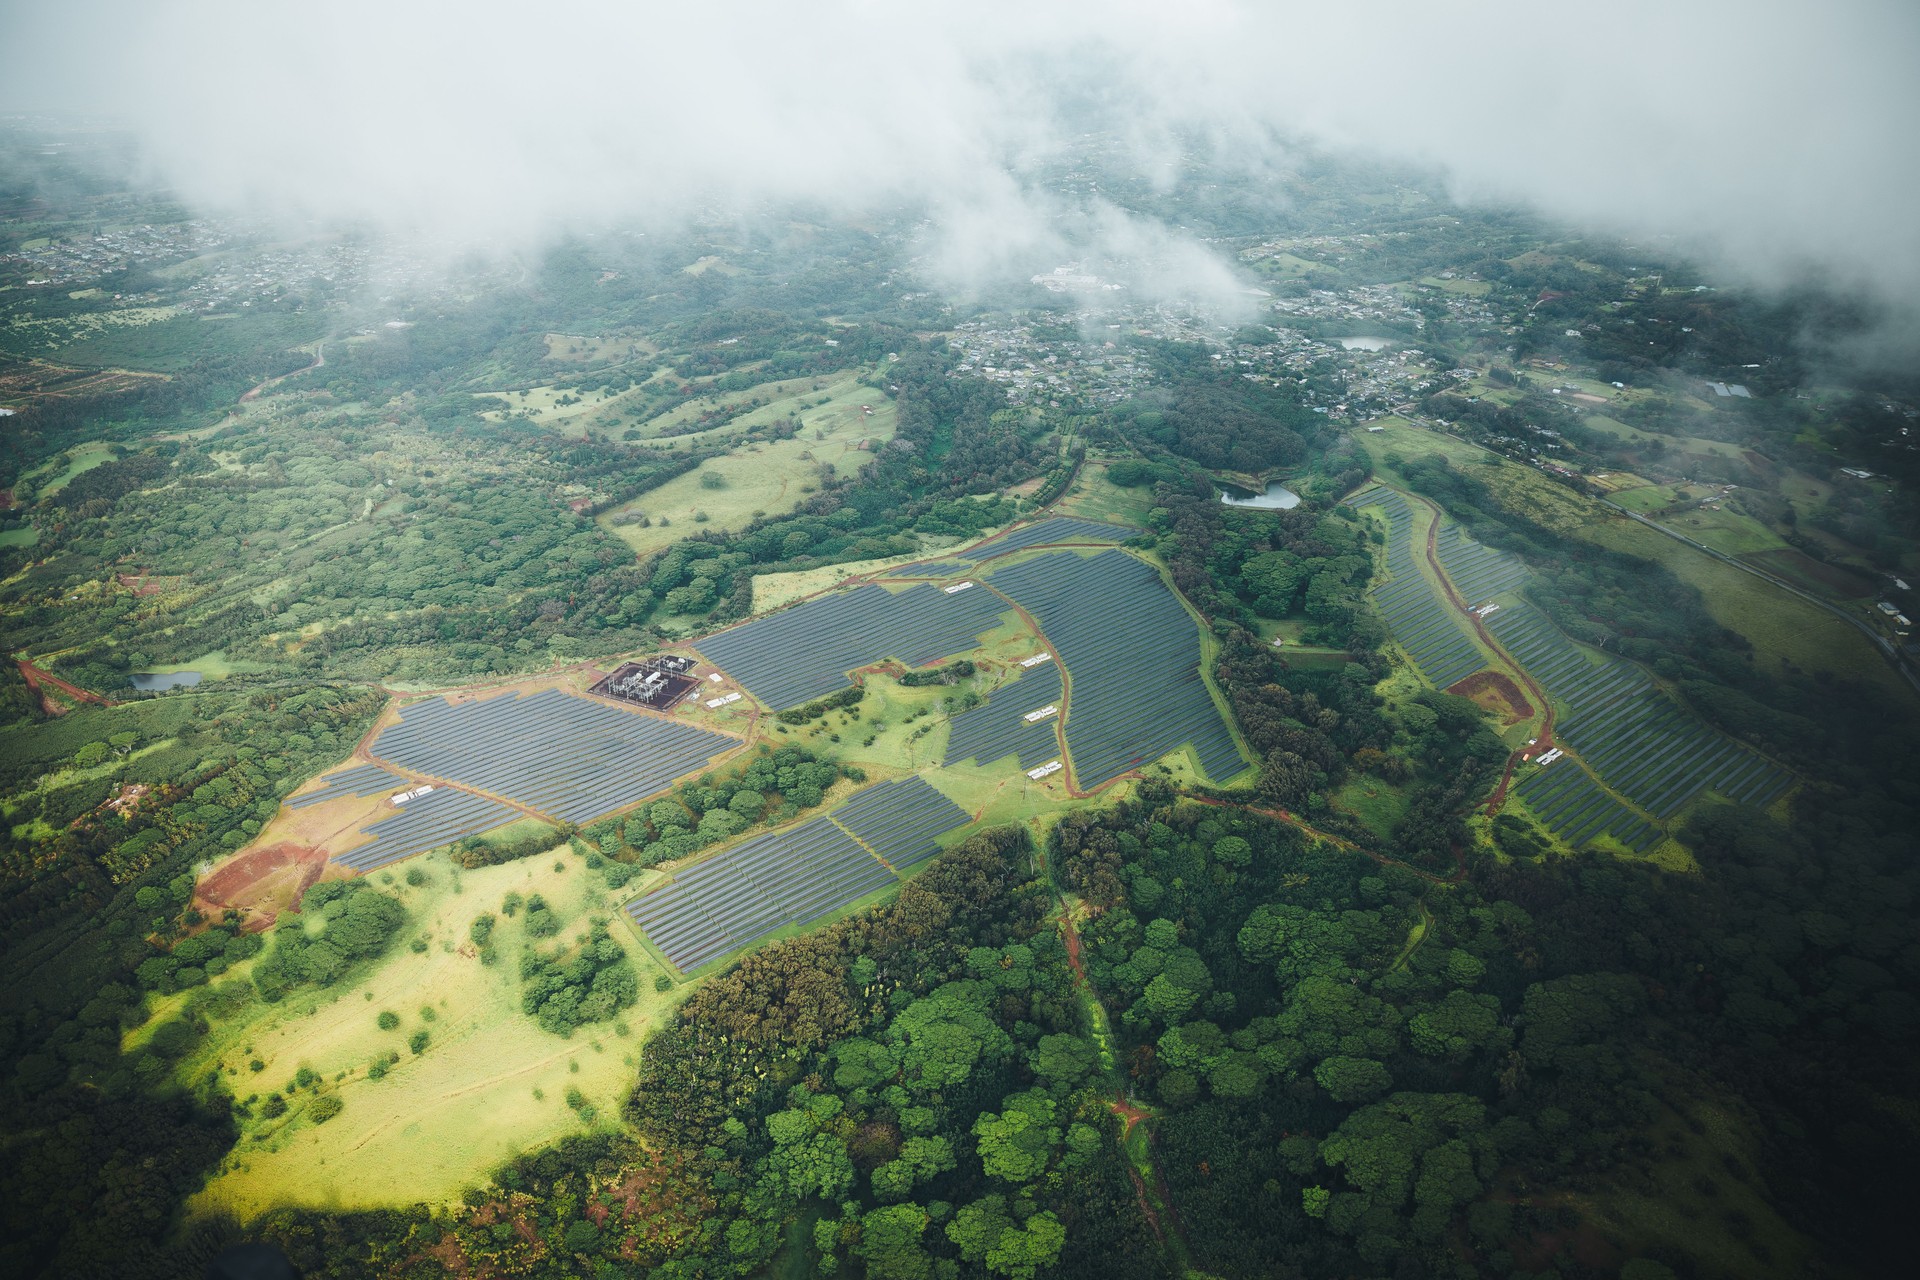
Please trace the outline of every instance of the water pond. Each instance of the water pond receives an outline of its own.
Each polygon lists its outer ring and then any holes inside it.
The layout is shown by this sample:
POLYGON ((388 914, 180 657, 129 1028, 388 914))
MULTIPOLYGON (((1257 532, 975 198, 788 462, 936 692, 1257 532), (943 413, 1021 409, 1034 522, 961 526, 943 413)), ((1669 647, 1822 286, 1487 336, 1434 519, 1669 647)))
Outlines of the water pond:
POLYGON ((1270 482, 1262 493, 1257 493, 1232 485, 1224 486, 1221 495, 1221 501, 1228 505, 1264 509, 1291 509, 1299 505, 1301 497, 1278 482, 1270 482))

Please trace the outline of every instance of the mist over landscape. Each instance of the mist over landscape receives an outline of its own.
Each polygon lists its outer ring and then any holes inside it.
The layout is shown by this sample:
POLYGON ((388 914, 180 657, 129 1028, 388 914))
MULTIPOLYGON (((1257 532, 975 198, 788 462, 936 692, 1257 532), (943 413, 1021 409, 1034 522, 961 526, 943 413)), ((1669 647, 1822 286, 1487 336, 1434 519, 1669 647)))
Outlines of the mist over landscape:
POLYGON ((1920 1112, 1920 784, 1920 231, 1920 10, 1909 3, 1384 3, 558 4, 0 4, 0 901, 0 1273, 10 1276, 1051 1280, 1867 1278, 1902 1267, 1920 1112))

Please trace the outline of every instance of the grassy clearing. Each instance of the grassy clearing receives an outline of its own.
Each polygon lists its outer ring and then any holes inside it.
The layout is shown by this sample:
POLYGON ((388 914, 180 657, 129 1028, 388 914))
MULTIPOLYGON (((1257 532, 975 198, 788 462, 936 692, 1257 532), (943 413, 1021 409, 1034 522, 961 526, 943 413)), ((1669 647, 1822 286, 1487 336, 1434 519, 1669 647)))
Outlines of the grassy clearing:
POLYGON ((1331 796, 1332 806, 1355 816, 1381 839, 1387 839, 1408 810, 1410 799, 1405 789, 1369 775, 1356 775, 1331 796))
POLYGON ((206 680, 220 680, 236 674, 256 674, 270 672, 277 669, 270 664, 245 659, 229 659, 223 650, 217 650, 180 663, 154 665, 148 668, 151 673, 164 674, 185 671, 196 671, 206 680))
POLYGON ((560 941, 585 936, 589 917, 618 914, 604 882, 572 855, 558 851, 502 866, 462 872, 437 856, 408 864, 428 871, 429 884, 411 888, 400 874, 382 888, 399 896, 411 914, 404 936, 428 939, 424 953, 403 943, 352 981, 269 1005, 258 1001, 216 1030, 178 1069, 182 1081, 200 1081, 215 1071, 239 1098, 286 1087, 300 1067, 309 1067, 345 1108, 335 1119, 316 1125, 304 1116, 315 1094, 299 1090, 281 1120, 254 1119, 196 1204, 245 1214, 284 1204, 355 1208, 444 1200, 512 1156, 581 1129, 584 1122, 564 1101, 569 1088, 578 1089, 606 1124, 617 1124, 644 1037, 690 988, 654 991, 658 965, 629 945, 639 977, 640 1003, 613 1022, 581 1028, 568 1040, 547 1033, 521 1013, 517 959, 524 936, 524 914, 500 918, 494 934, 501 958, 483 966, 467 934, 481 912, 499 913, 506 892, 541 893, 564 922, 560 941), (366 1078, 370 1062, 396 1050, 401 1059, 381 1081, 366 1078), (431 1037, 423 1054, 411 1054, 407 1039, 421 1029, 431 1037), (385 1009, 400 1015, 400 1027, 382 1031, 375 1019, 385 1009))
MULTIPOLYGON (((846 376, 829 388, 828 403, 803 412, 804 429, 792 439, 738 444, 728 453, 598 518, 601 525, 627 542, 639 554, 650 553, 702 528, 729 531, 743 528, 760 515, 781 515, 794 511, 826 475, 852 473, 871 455, 856 447, 863 439, 881 443, 892 438, 895 427, 894 409, 885 396, 846 376), (650 528, 619 521, 641 511, 654 522, 650 528), (702 475, 716 473, 723 483, 719 488, 704 488, 702 475), (870 416, 862 412, 862 404, 874 407, 870 416)), ((779 408, 778 401, 761 412, 779 408)))
POLYGON ((1703 507, 1692 511, 1661 518, 1661 522, 1714 549, 1733 555, 1784 549, 1789 545, 1755 518, 1736 511, 1703 507))
POLYGON ((104 464, 115 456, 107 442, 89 442, 74 447, 68 451, 66 465, 56 474, 46 465, 25 473, 19 483, 31 483, 36 501, 57 493, 80 474, 104 464))
POLYGON ((1654 530, 1625 520, 1593 528, 1582 535, 1600 545, 1660 563, 1703 594, 1707 609, 1719 623, 1746 636, 1755 645, 1755 660, 1762 671, 1777 670, 1789 663, 1805 670, 1868 681, 1906 700, 1912 695, 1858 632, 1830 614, 1735 567, 1698 552, 1654 530))
POLYGON ((1775 1212, 1757 1171, 1764 1158, 1752 1125, 1729 1109, 1706 1100, 1692 1100, 1685 1116, 1669 1110, 1648 1135, 1655 1149, 1668 1153, 1641 1177, 1625 1178, 1601 1190, 1572 1197, 1572 1203, 1608 1231, 1642 1252, 1656 1248, 1673 1250, 1695 1259, 1702 1277, 1804 1276, 1815 1263, 1814 1245, 1775 1212))
MULTIPOLYGON (((924 550, 900 556, 851 561, 804 570, 756 575, 753 580, 753 608, 756 613, 766 612, 803 597, 830 589, 849 578, 917 560, 936 554, 936 548, 930 546, 924 550)), ((946 538, 933 540, 940 543, 958 545, 955 539, 946 538)))
POLYGON ((0 531, 0 547, 30 546, 38 542, 39 530, 32 526, 23 526, 13 529, 0 531))
POLYGON ((1125 488, 1112 484, 1106 477, 1106 464, 1088 460, 1069 491, 1051 510, 1052 514, 1098 520, 1144 528, 1147 514, 1154 504, 1151 486, 1125 488))
POLYGON ((1710 454, 1725 457, 1738 457, 1742 452, 1737 446, 1724 442, 1683 435, 1670 435, 1645 432, 1603 414, 1594 413, 1584 416, 1581 420, 1584 425, 1636 445, 1662 441, 1668 449, 1702 455, 1710 454))
POLYGON ((642 337, 625 334, 595 335, 574 335, 548 332, 545 336, 545 355, 548 360, 561 363, 594 366, 626 362, 657 354, 658 348, 642 337))
POLYGON ((1491 292, 1492 286, 1490 282, 1480 280, 1460 278, 1445 278, 1434 276, 1425 276, 1416 281, 1420 285, 1436 289, 1451 294, 1475 297, 1485 296, 1491 292))

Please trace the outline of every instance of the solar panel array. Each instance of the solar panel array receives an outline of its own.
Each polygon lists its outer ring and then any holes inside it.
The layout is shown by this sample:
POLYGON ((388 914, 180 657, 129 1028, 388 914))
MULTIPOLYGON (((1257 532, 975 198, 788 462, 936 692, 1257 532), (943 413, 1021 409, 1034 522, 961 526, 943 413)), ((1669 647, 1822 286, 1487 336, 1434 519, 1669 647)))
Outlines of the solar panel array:
POLYGON ((970 821, 969 814, 916 775, 864 789, 825 817, 748 840, 674 874, 671 880, 627 904, 628 914, 677 969, 686 972, 792 924, 807 924, 897 880, 881 857, 898 869, 913 866, 938 853, 937 837, 970 821))
POLYGON ((1141 534, 1139 529, 1072 517, 1054 517, 1013 529, 968 549, 954 553, 956 559, 977 562, 1029 547, 1070 542, 1124 542, 1141 534))
POLYGON ((324 776, 322 789, 286 800, 289 807, 300 808, 348 795, 365 796, 389 789, 397 789, 410 785, 410 781, 377 764, 362 764, 324 776))
POLYGON ((510 823, 523 816, 519 811, 486 797, 449 787, 442 787, 408 802, 397 816, 370 824, 365 829, 374 839, 332 860, 363 873, 461 838, 510 823))
POLYGON ((790 925, 810 923, 896 879, 893 875, 841 828, 825 817, 789 829, 752 839, 676 873, 671 881, 627 905, 631 917, 675 967, 685 972, 790 925))
POLYGON ((1033 767, 1059 755, 1056 717, 1030 723, 1022 719, 1026 714, 1061 700, 1062 688, 1058 664, 1050 663, 1027 672, 1010 684, 994 691, 985 703, 954 716, 942 764, 951 765, 970 758, 983 766, 1016 754, 1022 768, 1033 767))
POLYGON ((699 640, 699 650, 771 708, 784 710, 847 687, 851 669, 888 657, 916 666, 976 648, 981 635, 997 626, 1008 605, 993 593, 979 588, 949 594, 923 583, 895 593, 873 583, 846 592, 828 595, 699 640))
POLYGON ((1443 689, 1486 666, 1484 656, 1466 632, 1456 610, 1421 573, 1415 558, 1412 513, 1405 499, 1395 491, 1376 486, 1347 500, 1353 507, 1377 506, 1389 520, 1387 566, 1391 578, 1369 592, 1395 639, 1427 679, 1443 689))
POLYGON ((971 821, 964 810, 917 775, 868 787, 835 810, 830 817, 896 869, 915 865, 939 852, 936 838, 971 821))
POLYGON ((440 698, 406 708, 399 723, 381 731, 370 752, 406 769, 495 793, 570 823, 587 823, 657 793, 683 775, 705 767, 715 755, 736 745, 736 739, 687 724, 642 714, 554 689, 526 696, 508 695, 457 704, 440 698))
POLYGON ((1660 819, 1672 816, 1704 791, 1712 790, 1740 802, 1765 805, 1791 785, 1792 775, 1733 740, 1715 732, 1661 691, 1637 666, 1607 655, 1594 662, 1539 611, 1523 604, 1489 616, 1489 629, 1547 691, 1570 708, 1555 726, 1556 738, 1572 747, 1611 789, 1660 819))
POLYGON ((1662 838, 1662 830, 1606 793, 1576 761, 1568 757, 1526 778, 1514 789, 1539 818, 1576 849, 1604 832, 1636 851, 1644 853, 1662 838))
POLYGON ((1488 547, 1474 540, 1458 525, 1447 522, 1436 536, 1436 553, 1441 565, 1461 596, 1471 605, 1485 604, 1494 596, 1513 589, 1527 578, 1529 571, 1524 563, 1515 556, 1488 547))
POLYGON ((1066 740, 1079 785, 1090 788, 1191 742, 1208 777, 1223 783, 1247 767, 1201 676, 1199 627, 1153 568, 1117 549, 1086 557, 1060 551, 995 571, 991 582, 1033 614, 1068 673, 1066 740))

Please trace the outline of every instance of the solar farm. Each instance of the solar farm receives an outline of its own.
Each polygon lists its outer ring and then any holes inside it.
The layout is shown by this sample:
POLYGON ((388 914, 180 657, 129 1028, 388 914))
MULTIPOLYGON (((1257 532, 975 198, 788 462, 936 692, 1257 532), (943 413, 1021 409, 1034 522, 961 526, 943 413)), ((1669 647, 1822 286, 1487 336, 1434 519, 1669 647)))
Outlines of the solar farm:
POLYGON ((974 649, 983 634, 997 626, 1008 605, 989 591, 969 590, 951 594, 923 583, 895 592, 873 583, 819 598, 700 639, 698 650, 773 710, 787 709, 849 686, 852 669, 890 657, 916 667, 974 649))
POLYGON ((682 974, 785 928, 812 923, 898 880, 895 869, 921 862, 937 851, 936 837, 970 821, 964 811, 917 776, 869 787, 828 815, 746 841, 673 874, 670 880, 627 904, 633 922, 682 974))
POLYGON ((966 572, 974 565, 1032 547, 1066 544, 1102 543, 1123 543, 1138 535, 1139 529, 1073 517, 1053 517, 1010 530, 966 549, 949 553, 950 559, 930 564, 903 566, 890 572, 895 576, 932 577, 966 572))
POLYGON ((1518 558, 1485 546, 1473 540, 1459 525, 1448 522, 1443 525, 1436 537, 1436 554, 1445 573, 1452 581, 1460 597, 1470 605, 1483 604, 1498 594, 1516 589, 1529 575, 1529 570, 1518 558))
POLYGON ((1389 579, 1370 590, 1376 607, 1396 641, 1422 673, 1436 687, 1445 688, 1483 668, 1487 662, 1456 611, 1419 568, 1418 561, 1425 553, 1414 546, 1412 511, 1405 498, 1393 490, 1375 486, 1349 499, 1349 506, 1378 508, 1388 521, 1387 560, 1389 579))
POLYGON ((1042 763, 1058 755, 1057 715, 1028 721, 1025 717, 1044 707, 1058 704, 1063 694, 1058 666, 1050 663, 1023 674, 1019 679, 990 693, 986 703, 954 716, 942 764, 951 765, 970 759, 981 765, 992 764, 1013 754, 1023 770, 1042 763))
POLYGON ((1153 567, 1116 549, 1086 557, 1062 550, 994 570, 990 582, 1033 615, 1067 672, 1066 743, 1079 786, 1090 789, 1190 742, 1206 775, 1224 783, 1247 766, 1202 677, 1200 628, 1153 567))
POLYGON ((670 786, 678 777, 706 766, 715 756, 738 745, 736 738, 551 689, 525 696, 510 694, 459 703, 440 697, 404 709, 399 722, 380 732, 369 753, 413 772, 501 796, 563 822, 584 824, 629 806, 670 786))
POLYGON ((338 856, 333 860, 363 873, 468 836, 516 821, 524 815, 501 802, 451 787, 440 787, 408 801, 399 815, 373 823, 365 829, 374 839, 338 856))
POLYGON ((287 800, 289 807, 302 808, 326 801, 347 796, 365 796, 410 786, 409 780, 377 764, 364 764, 337 771, 322 778, 322 788, 287 800))
MULTIPOLYGON (((1664 693, 1636 665, 1604 654, 1590 657, 1531 605, 1520 604, 1488 616, 1489 630, 1568 711, 1556 727, 1556 737, 1574 749, 1610 788, 1656 818, 1670 818, 1705 791, 1711 791, 1743 803, 1765 805, 1791 786, 1792 775, 1752 751, 1707 727, 1664 693)), ((1530 804, 1534 778, 1521 791, 1530 804)))

